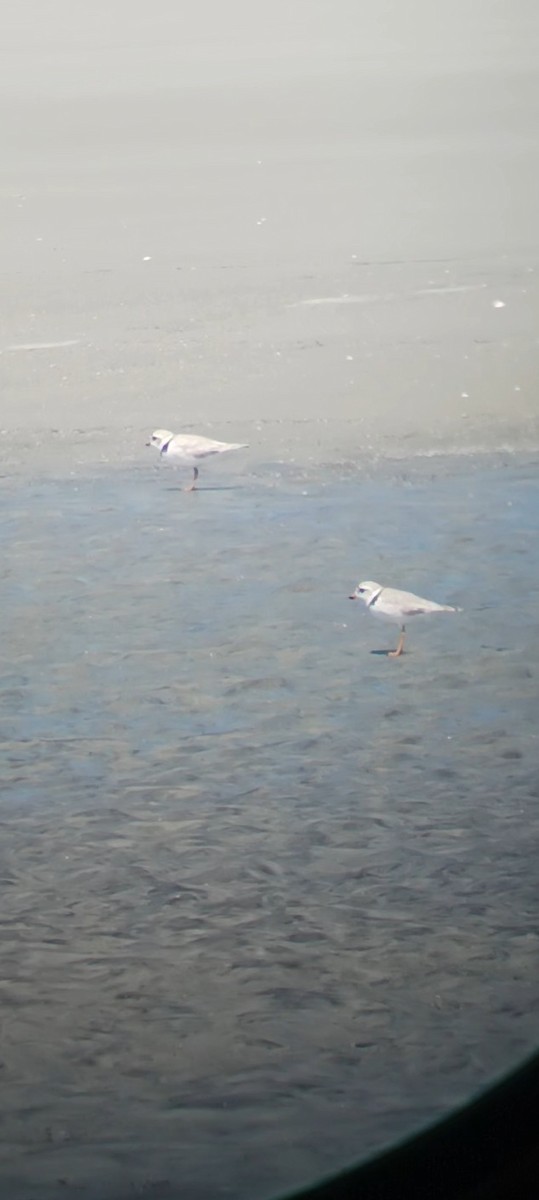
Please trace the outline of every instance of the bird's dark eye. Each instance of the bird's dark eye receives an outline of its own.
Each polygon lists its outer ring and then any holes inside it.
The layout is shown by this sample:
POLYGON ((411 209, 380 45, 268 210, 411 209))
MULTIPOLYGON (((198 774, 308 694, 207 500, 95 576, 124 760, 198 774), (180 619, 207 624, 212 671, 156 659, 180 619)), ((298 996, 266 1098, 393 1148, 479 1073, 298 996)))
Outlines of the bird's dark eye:
POLYGON ((362 594, 365 592, 365 588, 359 587, 361 588, 358 588, 359 593, 362 594))

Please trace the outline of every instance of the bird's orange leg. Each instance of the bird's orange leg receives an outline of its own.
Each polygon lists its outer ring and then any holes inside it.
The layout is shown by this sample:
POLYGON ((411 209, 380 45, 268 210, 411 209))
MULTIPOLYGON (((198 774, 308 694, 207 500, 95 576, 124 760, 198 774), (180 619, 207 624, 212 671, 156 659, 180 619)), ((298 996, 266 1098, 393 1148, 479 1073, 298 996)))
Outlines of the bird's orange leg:
POLYGON ((196 490, 196 482, 198 478, 199 472, 197 467, 194 467, 194 475, 193 480, 190 486, 187 487, 183 490, 186 492, 191 492, 196 490))
POLYGON ((388 651, 388 657, 401 657, 404 651, 405 626, 401 627, 401 631, 397 648, 393 651, 388 651))

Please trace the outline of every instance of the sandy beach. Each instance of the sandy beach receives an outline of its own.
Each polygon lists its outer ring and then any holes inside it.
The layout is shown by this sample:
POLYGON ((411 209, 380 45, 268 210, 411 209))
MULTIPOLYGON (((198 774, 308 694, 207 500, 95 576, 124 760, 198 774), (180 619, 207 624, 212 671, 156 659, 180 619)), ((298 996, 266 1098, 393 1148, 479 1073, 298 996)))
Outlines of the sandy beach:
POLYGON ((125 1200, 130 1197, 248 1200, 276 1196, 383 1147, 475 1093, 533 1049, 537 1038, 537 715, 539 406, 537 401, 539 14, 530 0, 515 8, 458 0, 442 15, 423 0, 258 5, 129 1, 23 0, 5 16, 0 98, 6 134, 0 195, 4 303, 0 350, 0 535, 0 760, 3 834, 0 998, 3 1016, 0 1179, 11 1200, 125 1200), (374 578, 464 608, 458 616, 412 627, 403 660, 387 660, 396 636, 347 600, 359 578, 374 578), (190 473, 169 471, 144 442, 156 426, 249 443, 249 450, 202 467, 199 493, 183 495, 190 473))
POLYGON ((282 421, 345 421, 349 453, 440 445, 538 447, 537 358, 537 13, 531 1, 519 7, 519 19, 459 0, 443 18, 418 0, 403 8, 396 0, 375 7, 340 0, 330 14, 326 2, 279 0, 265 13, 260 5, 203 3, 190 15, 174 3, 115 0, 106 10, 66 0, 25 0, 8 14, 1 88, 8 124, 2 176, 2 258, 6 296, 2 338, 3 397, 1 426, 8 443, 36 429, 46 449, 49 432, 82 430, 100 456, 107 431, 217 424, 225 433, 228 422, 270 422, 265 436, 282 437, 282 421))

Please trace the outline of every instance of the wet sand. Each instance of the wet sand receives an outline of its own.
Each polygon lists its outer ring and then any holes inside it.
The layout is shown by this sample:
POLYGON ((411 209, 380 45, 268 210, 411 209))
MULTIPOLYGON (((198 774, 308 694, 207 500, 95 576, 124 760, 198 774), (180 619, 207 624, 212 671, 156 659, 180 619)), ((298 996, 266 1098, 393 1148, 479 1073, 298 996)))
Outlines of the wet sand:
POLYGON ((197 496, 175 491, 168 472, 107 473, 74 481, 4 481, 2 651, 3 866, 3 1179, 12 1197, 61 1195, 116 1198, 166 1179, 173 1195, 265 1197, 339 1166, 411 1130, 475 1091, 533 1047, 537 1030, 537 675, 532 650, 538 639, 537 464, 360 479, 265 472, 238 478, 229 461, 197 496), (411 627, 407 655, 396 663, 377 653, 394 643, 394 634, 346 600, 352 584, 367 574, 466 606, 462 615, 411 627))
POLYGON ((465 1099, 533 1048, 537 1034, 537 670, 539 565, 536 547, 539 428, 537 397, 537 9, 523 1, 516 15, 461 0, 443 17, 424 3, 320 3, 200 5, 188 15, 171 1, 114 0, 106 11, 61 0, 26 0, 8 14, 0 98, 10 108, 1 189, 3 275, 9 298, 2 330, 0 657, 2 820, 2 1183, 13 1200, 121 1200, 128 1195, 250 1198, 274 1195, 367 1154, 465 1099), (410 629, 409 652, 397 663, 380 654, 395 638, 346 599, 361 575, 462 605, 463 615, 410 629), (249 452, 202 468, 200 493, 188 497, 143 442, 156 425, 249 442, 249 452))

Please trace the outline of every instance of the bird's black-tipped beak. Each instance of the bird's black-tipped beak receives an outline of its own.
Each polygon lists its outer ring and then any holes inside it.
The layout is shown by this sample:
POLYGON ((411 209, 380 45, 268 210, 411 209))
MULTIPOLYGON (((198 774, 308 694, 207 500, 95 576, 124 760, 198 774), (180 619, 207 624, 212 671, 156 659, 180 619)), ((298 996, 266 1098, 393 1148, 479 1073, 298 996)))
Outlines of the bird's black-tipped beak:
POLYGON ((357 596, 356 594, 352 594, 347 597, 351 600, 355 600, 359 598, 357 596))

